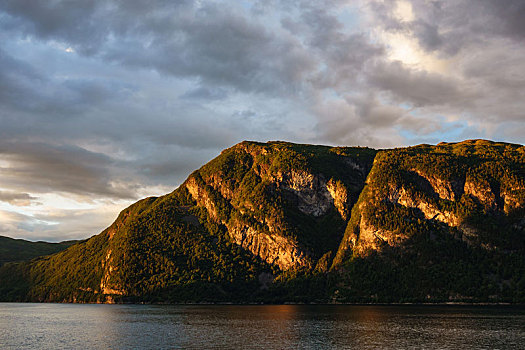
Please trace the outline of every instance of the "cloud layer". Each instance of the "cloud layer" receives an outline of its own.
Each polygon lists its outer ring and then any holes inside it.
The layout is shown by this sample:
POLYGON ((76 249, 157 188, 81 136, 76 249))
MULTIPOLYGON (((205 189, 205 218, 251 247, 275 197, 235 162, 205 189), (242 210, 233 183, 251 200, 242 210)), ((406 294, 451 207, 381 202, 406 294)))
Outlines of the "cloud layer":
POLYGON ((181 183, 188 174, 224 149, 244 139, 265 141, 278 139, 299 142, 387 147, 480 137, 522 143, 525 130, 525 7, 522 1, 470 0, 320 1, 120 1, 116 0, 54 1, 0 0, 0 188, 1 234, 34 239, 83 238, 96 233, 109 224, 119 210, 139 197, 168 192, 181 183))

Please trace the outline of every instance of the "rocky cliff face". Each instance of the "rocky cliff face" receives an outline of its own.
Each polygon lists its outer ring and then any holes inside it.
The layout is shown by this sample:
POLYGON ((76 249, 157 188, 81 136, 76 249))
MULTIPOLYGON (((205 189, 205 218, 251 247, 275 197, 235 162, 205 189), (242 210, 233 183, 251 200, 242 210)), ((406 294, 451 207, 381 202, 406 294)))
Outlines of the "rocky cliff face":
MULTIPOLYGON (((230 236, 234 242, 263 260, 284 270, 295 268, 313 268, 316 262, 327 251, 318 251, 290 221, 287 214, 291 213, 304 215, 315 219, 324 217, 330 212, 335 212, 342 222, 346 221, 352 205, 356 200, 370 166, 371 157, 359 156, 358 149, 337 149, 337 153, 327 147, 320 150, 326 161, 337 167, 336 172, 327 172, 318 165, 324 159, 314 152, 309 159, 297 147, 282 143, 264 144, 244 142, 222 153, 218 159, 191 175, 184 185, 199 206, 205 207, 211 218, 225 226, 230 236), (223 165, 236 163, 234 173, 231 167, 223 165)), ((315 232, 316 238, 341 239, 342 229, 325 232, 315 232)))
POLYGON ((434 147, 424 145, 412 148, 385 151, 378 155, 359 201, 354 210, 336 259, 335 268, 350 256, 362 256, 384 248, 399 245, 410 238, 414 231, 429 231, 422 223, 437 224, 434 230, 441 228, 449 231, 452 236, 473 246, 489 249, 513 249, 494 237, 494 231, 514 232, 513 235, 524 237, 522 232, 512 231, 525 215, 523 209, 525 202, 524 179, 523 174, 524 168, 523 159, 525 148, 515 145, 497 144, 481 141, 468 141, 458 144, 443 144, 434 147), (498 222, 503 226, 497 227, 498 222))
MULTIPOLYGON (((232 218, 229 216, 220 214, 215 201, 211 199, 213 195, 209 191, 217 191, 230 194, 234 195, 232 190, 221 188, 220 183, 214 183, 215 188, 209 187, 205 184, 199 184, 194 178, 190 178, 185 184, 186 188, 198 205, 206 208, 210 218, 224 225, 233 241, 240 246, 258 256, 265 261, 278 266, 283 269, 294 267, 307 267, 311 265, 308 252, 300 248, 295 240, 291 238, 282 237, 280 225, 274 220, 268 220, 262 217, 257 217, 256 221, 252 224, 241 216, 246 215, 247 209, 233 208, 233 210, 237 210, 242 214, 238 217, 232 218)), ((225 197, 221 197, 221 200, 226 201, 225 197)))
MULTIPOLYGON (((394 205, 400 205, 409 208, 413 208, 419 210, 427 220, 436 220, 450 226, 458 226, 460 221, 458 217, 454 212, 441 208, 436 204, 431 201, 427 201, 419 196, 404 188, 403 186, 399 188, 395 188, 388 192, 387 196, 387 200, 394 205)), ((445 194, 441 198, 454 198, 454 195, 449 195, 454 192, 448 192, 449 184, 436 179, 436 183, 445 184, 442 188, 438 185, 434 186, 435 193, 445 194)))

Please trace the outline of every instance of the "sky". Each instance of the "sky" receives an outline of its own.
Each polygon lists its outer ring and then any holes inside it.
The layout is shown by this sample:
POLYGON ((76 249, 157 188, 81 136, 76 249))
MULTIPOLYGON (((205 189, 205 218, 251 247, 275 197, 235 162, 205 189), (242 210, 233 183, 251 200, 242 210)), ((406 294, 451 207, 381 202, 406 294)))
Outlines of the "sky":
POLYGON ((116 217, 119 211, 140 198, 168 193, 180 185, 189 174, 225 149, 243 140, 281 140, 304 143, 385 148, 479 138, 525 144, 525 2, 521 0, 389 0, 317 1, 287 0, 242 1, 94 0, 0 0, 0 235, 23 239, 55 241, 86 238, 103 231, 116 217))

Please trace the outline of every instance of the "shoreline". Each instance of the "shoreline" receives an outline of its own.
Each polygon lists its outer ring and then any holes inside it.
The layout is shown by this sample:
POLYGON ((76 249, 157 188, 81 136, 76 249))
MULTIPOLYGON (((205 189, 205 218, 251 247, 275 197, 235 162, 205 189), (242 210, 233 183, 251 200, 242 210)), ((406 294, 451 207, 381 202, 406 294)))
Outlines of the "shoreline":
POLYGON ((48 302, 26 301, 0 301, 0 304, 47 304, 92 305, 134 305, 185 306, 268 306, 475 306, 488 306, 511 307, 525 308, 525 303, 495 302, 497 303, 485 302, 472 303, 468 302, 442 302, 430 303, 432 302, 422 303, 411 302, 405 303, 320 303, 298 303, 294 302, 274 303, 247 303, 225 302, 200 302, 178 303, 167 303, 157 302, 153 303, 145 302, 129 303, 131 302, 113 303, 89 302, 48 302))

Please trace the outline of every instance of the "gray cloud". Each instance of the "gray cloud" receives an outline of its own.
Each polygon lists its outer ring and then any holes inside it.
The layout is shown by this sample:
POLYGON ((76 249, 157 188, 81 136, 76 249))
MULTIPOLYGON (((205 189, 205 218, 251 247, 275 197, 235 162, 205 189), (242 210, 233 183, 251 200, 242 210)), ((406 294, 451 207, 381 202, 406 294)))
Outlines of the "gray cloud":
MULTIPOLYGON (((494 21, 500 25, 501 34, 509 36, 518 40, 522 40, 525 36, 525 3, 520 0, 509 0, 505 1, 491 0, 485 0, 481 2, 486 8, 487 17, 492 15, 494 17, 494 21)), ((476 2, 471 2, 472 7, 476 5, 476 2)))
POLYGON ((201 86, 197 88, 186 92, 180 97, 186 99, 193 99, 214 100, 218 100, 226 98, 228 94, 226 89, 219 88, 208 88, 201 86))
POLYGON ((367 146, 371 144, 380 145, 391 147, 402 142, 401 138, 392 133, 390 127, 392 123, 396 123, 404 118, 405 111, 398 107, 394 107, 382 104, 374 94, 356 97, 349 97, 345 100, 341 101, 326 101, 319 103, 315 106, 315 112, 322 117, 322 122, 318 123, 317 127, 320 131, 323 139, 335 140, 340 144, 363 145, 367 146))
POLYGON ((162 20, 166 20, 172 13, 192 6, 190 2, 182 1, 148 1, 147 3, 139 1, 111 1, 97 0, 75 1, 16 0, 6 0, 0 3, 0 8, 14 19, 18 30, 22 30, 25 35, 29 35, 44 40, 57 40, 67 43, 83 54, 91 55, 96 53, 115 36, 124 36, 138 33, 142 30, 149 31, 155 28, 155 24, 162 28, 162 20), (133 20, 138 16, 142 16, 140 21, 133 20))
POLYGON ((369 69, 371 70, 368 77, 371 85, 382 90, 389 91, 401 102, 407 102, 417 106, 448 104, 464 98, 465 94, 470 94, 462 85, 461 80, 423 71, 412 70, 403 66, 400 62, 379 62, 369 69))
POLYGON ((437 1, 425 2, 414 0, 410 0, 417 19, 409 23, 399 23, 392 19, 391 15, 395 7, 395 2, 387 2, 383 4, 384 12, 390 14, 390 20, 397 24, 391 25, 386 29, 393 30, 402 30, 410 32, 417 38, 424 48, 430 51, 440 49, 443 54, 455 54, 460 50, 466 50, 472 45, 482 44, 485 40, 496 37, 505 37, 514 40, 521 41, 525 35, 525 4, 520 0, 501 1, 495 0, 479 0, 437 1))
POLYGON ((17 206, 26 206, 30 205, 33 201, 38 199, 39 198, 29 195, 31 194, 25 193, 21 193, 10 191, 0 191, 0 201, 9 203, 10 204, 17 206))
POLYGON ((25 188, 32 191, 44 193, 55 191, 59 191, 82 195, 89 195, 93 194, 119 198, 134 198, 136 189, 124 182, 120 183, 110 176, 110 167, 115 166, 110 158, 101 154, 97 154, 74 146, 51 146, 47 144, 13 143, 0 145, 0 154, 4 160, 9 162, 8 166, 0 168, 0 174, 2 178, 2 184, 14 188, 25 188))
POLYGON ((370 2, 367 7, 371 10, 373 25, 383 31, 415 39, 423 51, 435 59, 445 60, 445 69, 440 73, 425 70, 425 65, 415 67, 405 63, 380 60, 369 66, 367 81, 372 89, 387 91, 393 102, 406 103, 418 109, 418 119, 432 121, 432 116, 448 115, 460 118, 468 125, 476 125, 477 132, 469 131, 463 137, 493 137, 497 135, 513 137, 513 121, 523 120, 525 76, 525 51, 523 44, 524 5, 522 1, 484 1, 462 0, 453 2, 445 1, 409 1, 414 17, 410 22, 396 18, 396 2, 370 2))
POLYGON ((413 25, 414 34, 418 39, 420 44, 425 50, 429 51, 433 51, 443 46, 444 39, 440 34, 436 25, 433 25, 423 21, 415 21, 413 25))
POLYGON ((116 63, 148 69, 153 68, 160 72, 182 77, 197 77, 207 84, 227 85, 245 91, 286 92, 301 80, 314 63, 299 41, 290 36, 277 36, 262 25, 247 18, 230 7, 206 3, 201 6, 183 2, 155 2, 149 5, 140 5, 133 1, 87 1, 81 6, 69 1, 27 3, 23 1, 7 1, 3 6, 6 13, 21 21, 24 33, 43 39, 59 40, 69 45, 82 54, 99 56, 116 63), (130 20, 140 15, 140 21, 130 20))
POLYGON ((16 238, 22 238, 37 241, 41 240, 55 242, 72 239, 86 238, 98 233, 110 224, 114 217, 115 206, 109 206, 103 205, 99 208, 95 209, 55 210, 51 212, 46 212, 32 216, 10 211, 0 210, 0 235, 6 235, 16 238))

